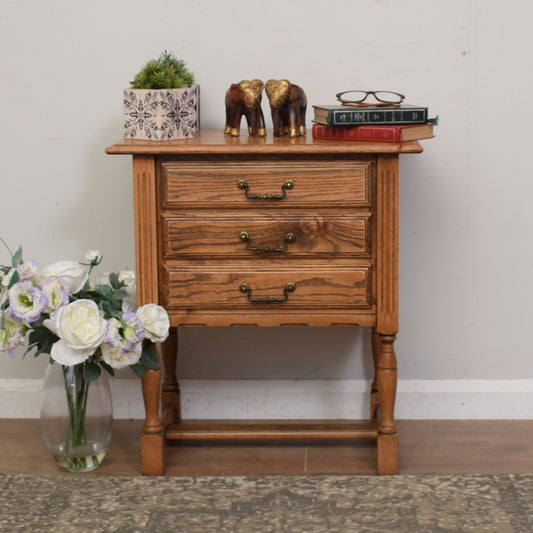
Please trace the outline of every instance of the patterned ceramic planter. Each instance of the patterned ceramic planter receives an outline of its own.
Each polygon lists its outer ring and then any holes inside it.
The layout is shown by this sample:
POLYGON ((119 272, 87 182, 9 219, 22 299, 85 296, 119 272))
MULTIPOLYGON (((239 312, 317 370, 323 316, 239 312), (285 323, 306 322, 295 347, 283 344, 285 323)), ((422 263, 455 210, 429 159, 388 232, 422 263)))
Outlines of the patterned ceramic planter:
POLYGON ((199 129, 199 84, 195 84, 179 89, 125 89, 124 94, 124 137, 132 139, 155 140, 169 140, 193 137, 199 129))

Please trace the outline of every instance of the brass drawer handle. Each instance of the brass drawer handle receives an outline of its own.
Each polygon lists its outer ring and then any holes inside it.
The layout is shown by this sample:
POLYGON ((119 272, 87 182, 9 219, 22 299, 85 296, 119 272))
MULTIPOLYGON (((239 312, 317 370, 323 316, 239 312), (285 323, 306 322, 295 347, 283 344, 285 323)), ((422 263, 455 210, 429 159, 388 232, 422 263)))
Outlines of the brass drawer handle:
POLYGON ((247 293, 249 301, 253 303, 279 303, 287 301, 288 297, 288 293, 295 291, 296 287, 295 283, 291 282, 287 283, 284 289, 284 297, 268 297, 270 296, 252 298, 252 290, 246 282, 242 282, 239 287, 240 292, 247 293))
POLYGON ((294 242, 296 238, 293 232, 289 232, 285 235, 282 246, 277 248, 261 247, 251 246, 251 239, 247 231, 241 231, 239 235, 240 240, 248 243, 246 247, 248 250, 256 252, 282 252, 287 250, 287 244, 294 242))
POLYGON ((293 189, 295 185, 293 180, 289 178, 290 179, 286 179, 281 188, 282 190, 282 194, 249 194, 248 191, 249 187, 245 179, 239 179, 237 182, 237 187, 240 189, 245 191, 245 196, 249 199, 272 200, 280 200, 286 197, 286 190, 293 189))

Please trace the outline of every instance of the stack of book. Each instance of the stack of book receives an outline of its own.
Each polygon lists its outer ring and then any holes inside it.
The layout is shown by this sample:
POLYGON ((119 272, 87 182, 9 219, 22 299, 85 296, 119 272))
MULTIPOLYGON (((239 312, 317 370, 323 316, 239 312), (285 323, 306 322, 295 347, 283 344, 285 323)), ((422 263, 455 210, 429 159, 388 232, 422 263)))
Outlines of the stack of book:
POLYGON ((396 106, 349 106, 335 105, 313 106, 314 116, 312 131, 313 139, 390 142, 399 143, 430 138, 435 136, 433 130, 438 118, 428 119, 428 108, 403 104, 396 106))

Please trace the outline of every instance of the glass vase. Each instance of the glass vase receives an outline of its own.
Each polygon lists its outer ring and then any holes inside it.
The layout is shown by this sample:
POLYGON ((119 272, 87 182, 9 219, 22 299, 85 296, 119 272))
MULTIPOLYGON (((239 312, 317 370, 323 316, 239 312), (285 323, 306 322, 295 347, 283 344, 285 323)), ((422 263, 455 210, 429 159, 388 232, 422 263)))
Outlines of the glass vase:
POLYGON ((109 384, 106 374, 103 370, 95 381, 87 381, 84 377, 85 363, 67 367, 57 363, 50 363, 46 369, 43 385, 43 397, 41 413, 41 428, 44 440, 49 451, 61 468, 71 472, 85 472, 93 470, 101 464, 107 452, 112 432, 112 402, 109 384))

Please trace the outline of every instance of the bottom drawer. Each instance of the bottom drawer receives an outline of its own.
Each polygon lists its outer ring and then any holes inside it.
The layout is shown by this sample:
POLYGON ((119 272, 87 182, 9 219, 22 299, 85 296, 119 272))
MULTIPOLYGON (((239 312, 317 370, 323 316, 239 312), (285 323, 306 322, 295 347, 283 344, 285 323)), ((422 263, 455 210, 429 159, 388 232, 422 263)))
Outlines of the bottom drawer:
POLYGON ((312 265, 304 267, 282 268, 267 270, 252 269, 248 266, 241 268, 234 265, 215 267, 166 267, 165 306, 170 309, 228 308, 247 309, 264 308, 265 304, 287 308, 367 308, 371 306, 371 266, 343 266, 327 267, 312 265))

